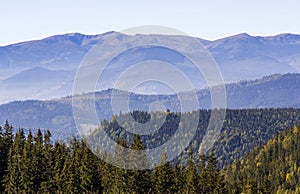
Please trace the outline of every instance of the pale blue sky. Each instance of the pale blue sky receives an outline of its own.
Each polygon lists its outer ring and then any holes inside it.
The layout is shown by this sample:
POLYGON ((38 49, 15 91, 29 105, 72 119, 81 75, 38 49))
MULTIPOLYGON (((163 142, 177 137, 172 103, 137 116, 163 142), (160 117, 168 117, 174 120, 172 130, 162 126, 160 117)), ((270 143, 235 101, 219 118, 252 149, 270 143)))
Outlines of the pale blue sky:
POLYGON ((300 34, 300 0, 191 0, 182 1, 176 0, 109 0, 105 1, 93 0, 51 0, 47 1, 29 0, 8 0, 0 2, 0 45, 5 45, 22 41, 44 38, 51 35, 73 32, 78 32, 88 34, 98 34, 113 30, 120 30, 139 25, 160 25, 175 28, 192 35, 211 40, 243 32, 246 32, 252 35, 271 35, 288 32, 300 34))

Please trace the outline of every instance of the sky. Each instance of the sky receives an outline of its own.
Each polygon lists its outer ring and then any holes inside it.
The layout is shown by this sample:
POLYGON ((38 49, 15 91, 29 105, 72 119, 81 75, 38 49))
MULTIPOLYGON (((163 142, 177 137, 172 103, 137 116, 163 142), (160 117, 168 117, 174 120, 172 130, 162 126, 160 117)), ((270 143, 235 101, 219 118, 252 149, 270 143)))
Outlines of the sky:
POLYGON ((251 35, 262 36, 268 36, 283 33, 291 33, 300 34, 300 0, 204 0, 187 0, 183 1, 177 0, 110 0, 106 1, 98 0, 51 0, 47 1, 27 0, 2 0, 0 3, 0 46, 6 45, 19 42, 44 38, 52 35, 76 32, 87 34, 100 34, 109 31, 118 31, 136 26, 147 25, 156 25, 165 26, 177 29, 191 35, 210 40, 213 40, 232 35, 245 32, 251 35))

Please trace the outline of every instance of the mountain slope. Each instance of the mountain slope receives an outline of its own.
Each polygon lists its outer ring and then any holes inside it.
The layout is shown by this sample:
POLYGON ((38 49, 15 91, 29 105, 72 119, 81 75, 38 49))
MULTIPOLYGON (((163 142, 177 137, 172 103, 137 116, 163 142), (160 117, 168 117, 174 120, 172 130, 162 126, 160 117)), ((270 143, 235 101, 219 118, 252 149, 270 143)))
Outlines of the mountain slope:
POLYGON ((299 70, 300 35, 284 34, 271 37, 254 37, 244 33, 214 41, 207 45, 209 50, 215 58, 225 76, 225 80, 229 80, 234 81, 243 79, 249 79, 258 78, 267 75, 278 73, 282 73, 295 72, 299 70))
POLYGON ((296 107, 300 100, 300 74, 287 74, 283 75, 274 75, 265 77, 262 79, 246 82, 248 81, 240 82, 241 83, 227 85, 226 89, 227 93, 228 107, 235 108, 252 108, 275 107, 296 107))
POLYGON ((299 149, 300 135, 300 128, 296 126, 282 133, 277 135, 260 148, 255 149, 242 160, 238 160, 232 165, 225 170, 225 177, 230 194, 231 193, 299 193, 300 189, 299 179, 300 167, 300 153, 299 149))
POLYGON ((41 66, 49 69, 56 70, 66 70, 75 69, 88 50, 103 37, 106 35, 85 35, 77 33, 68 34, 52 36, 41 40, 37 40, 26 42, 0 47, 0 69, 5 69, 8 71, 6 73, 10 75, 36 66, 41 66))
MULTIPOLYGON (((300 35, 284 34, 268 37, 256 37, 245 34, 241 34, 213 41, 198 39, 211 53, 215 59, 221 71, 223 77, 226 83, 244 80, 258 79, 260 77, 278 73, 298 72, 300 68, 300 35)), ((52 36, 44 39, 26 42, 0 47, 0 80, 8 79, 23 72, 36 67, 40 67, 55 71, 69 71, 68 84, 59 88, 57 92, 49 93, 48 94, 46 88, 40 87, 38 93, 47 93, 46 95, 37 94, 36 96, 45 96, 49 99, 57 96, 57 93, 61 96, 70 95, 74 79, 74 73, 80 64, 83 58, 94 45, 101 42, 105 37, 112 36, 119 40, 125 41, 130 40, 130 36, 114 32, 110 32, 98 35, 85 35, 77 33, 52 36)), ((111 68, 107 69, 111 75, 109 78, 118 76, 120 72, 122 72, 136 62, 154 59, 165 59, 165 61, 172 64, 182 72, 188 75, 195 87, 200 89, 206 86, 204 81, 190 64, 184 63, 184 57, 165 49, 141 47, 130 50, 118 56, 113 62, 111 68)), ((151 38, 156 41, 164 40, 169 36, 161 35, 133 35, 138 37, 141 41, 151 38)), ((17 95, 7 90, 5 95, 11 100, 25 100, 30 98, 25 95, 17 95)), ((112 80, 105 78, 100 89, 110 88, 112 80)), ((52 76, 48 76, 50 82, 55 80, 52 76)), ((8 102, 8 100, 0 99, 0 103, 8 102)), ((158 89, 159 93, 164 93, 164 89, 158 89)), ((179 41, 183 36, 175 36, 179 41)), ((26 91, 26 86, 21 89, 26 91)), ((152 90, 150 86, 148 90, 152 90)))
POLYGON ((66 92, 70 93, 70 89, 66 90, 61 93, 59 91, 60 88, 66 86, 72 80, 75 73, 74 71, 55 70, 51 70, 41 67, 33 67, 33 68, 23 71, 10 77, 0 81, 0 93, 6 93, 6 95, 0 97, 0 101, 12 101, 17 98, 36 99, 48 99, 50 95, 51 99, 52 98, 61 96, 66 94, 66 92))
MULTIPOLYGON (((228 108, 232 109, 253 108, 269 108, 292 107, 299 108, 300 102, 300 74, 287 74, 285 75, 275 75, 252 81, 245 81, 233 84, 226 85, 227 99, 228 108)), ((0 105, 0 119, 9 119, 18 126, 29 128, 39 127, 62 130, 72 130, 70 134, 74 133, 75 125, 73 118, 72 103, 72 97, 67 97, 62 99, 42 101, 19 101, 6 104, 0 105)), ((151 95, 131 94, 129 100, 130 111, 137 110, 148 111, 151 104, 158 101, 162 103, 166 108, 176 112, 181 111, 180 106, 180 102, 175 95, 151 95)), ((112 116, 111 99, 112 90, 106 90, 95 93, 96 102, 93 102, 89 94, 74 96, 74 100, 84 100, 84 104, 89 104, 96 105, 99 120, 108 119, 112 116)), ((200 109, 209 109, 211 96, 208 89, 197 92, 200 105, 200 109)))

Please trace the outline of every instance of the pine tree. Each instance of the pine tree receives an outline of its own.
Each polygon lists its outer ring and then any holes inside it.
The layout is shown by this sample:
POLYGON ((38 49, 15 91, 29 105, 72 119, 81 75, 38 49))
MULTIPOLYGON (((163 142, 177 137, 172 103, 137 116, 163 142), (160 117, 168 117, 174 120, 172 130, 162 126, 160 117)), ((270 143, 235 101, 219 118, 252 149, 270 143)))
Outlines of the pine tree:
POLYGON ((161 194, 168 193, 173 193, 175 190, 175 184, 174 177, 175 179, 174 171, 172 167, 167 161, 167 156, 166 152, 163 152, 161 158, 160 166, 157 167, 153 170, 152 175, 153 188, 154 193, 163 193, 161 194))
POLYGON ((128 173, 128 157, 128 150, 127 152, 128 145, 127 141, 122 137, 117 141, 115 148, 114 161, 116 165, 113 169, 112 174, 114 182, 113 187, 113 192, 122 193, 128 193, 130 192, 130 188, 129 186, 131 182, 133 184, 131 178, 132 178, 128 173))
POLYGON ((80 177, 81 183, 80 181, 80 186, 83 192, 86 193, 92 192, 93 193, 99 193, 102 191, 101 184, 101 177, 98 171, 97 166, 97 159, 96 157, 91 151, 85 143, 83 140, 81 143, 80 149, 82 150, 82 158, 81 158, 79 167, 80 177))
POLYGON ((24 187, 24 192, 29 193, 33 193, 34 191, 34 178, 36 171, 33 160, 34 157, 33 156, 34 152, 33 147, 33 136, 31 131, 29 131, 24 147, 22 157, 22 172, 21 170, 22 177, 22 183, 24 187))
POLYGON ((186 183, 186 178, 185 167, 186 166, 180 165, 176 163, 174 167, 174 182, 175 184, 174 189, 174 193, 184 193, 184 191, 186 183))
POLYGON ((9 150, 8 157, 8 161, 7 174, 6 174, 4 179, 5 187, 5 192, 8 193, 19 193, 23 192, 24 186, 22 183, 22 168, 21 170, 22 162, 21 163, 22 155, 22 151, 24 143, 24 135, 23 131, 16 132, 16 136, 14 141, 9 150))
MULTIPOLYGON (((103 193, 114 193, 114 192, 116 189, 114 184, 115 180, 114 182, 115 175, 111 172, 115 172, 115 169, 116 167, 108 163, 104 162, 103 161, 101 166, 100 164, 98 170, 100 172, 101 180, 103 189, 103 193)), ((127 185, 128 187, 130 186, 128 185, 127 185)))
POLYGON ((206 166, 206 177, 205 175, 206 180, 205 185, 207 194, 208 193, 223 193, 226 191, 224 182, 223 181, 223 177, 220 173, 218 168, 217 167, 217 161, 215 157, 215 154, 212 152, 209 156, 206 166))
POLYGON ((226 189, 227 189, 229 193, 238 194, 242 192, 242 185, 243 179, 240 172, 240 167, 241 165, 239 160, 235 160, 232 165, 228 165, 224 173, 225 173, 225 178, 224 178, 226 181, 226 189))
POLYGON ((65 181, 63 171, 65 164, 66 158, 67 158, 69 154, 69 150, 65 145, 58 142, 55 142, 53 150, 54 165, 53 167, 54 179, 53 181, 58 192, 61 193, 63 192, 65 183, 63 182, 65 181))
MULTIPOLYGON (((4 127, 4 133, 1 127, 0 132, 0 177, 2 181, 7 173, 9 151, 13 143, 13 127, 10 125, 9 124, 7 120, 6 121, 4 127)), ((1 183, 0 186, 0 192, 4 192, 4 188, 1 183)))
POLYGON ((198 168, 199 172, 198 177, 198 184, 197 189, 198 193, 204 194, 205 192, 205 188, 206 174, 207 174, 205 166, 206 166, 206 161, 207 159, 205 155, 203 154, 202 153, 199 157, 198 168))
POLYGON ((34 142, 32 152, 31 165, 35 172, 33 176, 34 190, 34 192, 38 192, 41 186, 41 183, 45 181, 45 171, 46 173, 45 159, 43 149, 43 137, 42 133, 40 129, 39 128, 37 134, 35 134, 34 138, 34 142))
POLYGON ((72 151, 67 157, 62 171, 63 177, 62 176, 63 188, 63 193, 82 193, 82 190, 80 186, 81 180, 80 181, 80 176, 79 167, 82 154, 82 151, 80 150, 80 146, 78 142, 75 138, 73 138, 72 147, 72 151))
POLYGON ((193 149, 191 145, 188 152, 189 156, 188 159, 188 163, 186 171, 186 182, 185 193, 197 193, 197 185, 198 187, 197 180, 197 171, 195 163, 193 157, 193 149))
MULTIPOLYGON (((129 185, 131 192, 138 193, 147 193, 150 191, 151 187, 151 182, 150 171, 147 169, 142 169, 140 170, 128 170, 129 177, 130 180, 129 185)), ((128 153, 129 157, 129 164, 137 169, 140 167, 144 168, 148 168, 149 166, 147 157, 143 143, 141 140, 139 135, 134 135, 133 143, 131 144, 130 148, 130 152, 128 153), (137 149, 140 152, 136 152, 137 149)))
POLYGON ((49 130, 47 130, 44 135, 44 143, 42 151, 43 153, 43 158, 42 162, 45 170, 43 173, 44 173, 43 177, 43 181, 41 182, 40 191, 44 193, 50 192, 51 193, 55 193, 57 190, 57 188, 55 184, 55 173, 54 166, 55 160, 53 150, 53 146, 51 142, 51 134, 49 130))

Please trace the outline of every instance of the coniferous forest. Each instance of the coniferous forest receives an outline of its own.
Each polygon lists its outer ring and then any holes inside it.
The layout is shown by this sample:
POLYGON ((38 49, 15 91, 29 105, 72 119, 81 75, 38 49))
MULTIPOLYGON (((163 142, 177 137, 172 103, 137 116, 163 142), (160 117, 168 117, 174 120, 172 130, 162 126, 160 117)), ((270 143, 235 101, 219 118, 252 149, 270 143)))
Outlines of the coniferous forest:
MULTIPOLYGON (((93 154, 85 140, 76 138, 52 142, 50 130, 37 130, 33 132, 29 130, 15 129, 7 122, 0 129, 0 172, 1 184, 0 189, 1 193, 300 193, 300 153, 299 149, 300 133, 297 123, 299 119, 299 109, 258 109, 256 110, 228 110, 222 131, 212 149, 204 155, 198 155, 199 143, 202 137, 200 132, 196 133, 195 139, 181 156, 172 161, 166 163, 167 159, 167 152, 160 156, 162 165, 150 170, 130 170, 116 167, 103 161, 93 154), (246 140, 250 138, 252 142, 246 140)), ((162 137, 166 139, 173 134, 172 129, 176 127, 180 113, 173 113, 167 112, 166 123, 162 126, 163 132, 150 138, 132 134, 124 135, 122 128, 117 125, 115 116, 109 121, 103 121, 101 126, 92 133, 92 137, 97 139, 98 130, 103 129, 113 137, 119 145, 137 150, 142 150, 157 144, 157 138, 162 137)), ((146 122, 149 118, 149 113, 136 111, 130 114, 139 122, 146 122)), ((209 111, 202 111, 198 129, 203 128, 209 117, 209 111)), ((124 157, 124 153, 117 152, 113 157, 124 157)), ((128 113, 120 116, 127 117, 128 113)))
MULTIPOLYGON (((2 180, 1 192, 10 193, 217 193, 221 193, 225 192, 225 187, 223 178, 216 165, 217 161, 213 154, 209 155, 208 157, 202 156, 197 164, 194 162, 192 150, 190 156, 187 166, 177 165, 167 163, 152 170, 127 170, 115 167, 102 161, 94 155, 83 141, 79 141, 74 138, 69 144, 57 142, 51 145, 51 134, 48 130, 44 134, 39 130, 34 136, 30 131, 26 137, 23 130, 19 130, 14 136, 12 133, 12 127, 6 123, 1 134, 1 182, 2 180)), ((134 143, 129 146, 134 149, 143 149, 143 145, 139 137, 135 135, 134 143)), ((166 156, 162 155, 162 162, 166 156)), ((119 139, 124 144, 125 140, 119 139)))

